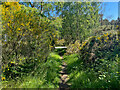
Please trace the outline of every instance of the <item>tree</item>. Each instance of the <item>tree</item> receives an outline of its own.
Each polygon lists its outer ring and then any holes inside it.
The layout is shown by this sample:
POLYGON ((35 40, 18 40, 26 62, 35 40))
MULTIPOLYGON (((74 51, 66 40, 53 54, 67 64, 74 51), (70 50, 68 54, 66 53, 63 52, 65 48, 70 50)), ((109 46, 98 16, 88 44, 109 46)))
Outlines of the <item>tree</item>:
POLYGON ((100 20, 102 26, 103 24, 102 25, 103 20, 103 14, 98 14, 100 15, 100 20))
POLYGON ((112 20, 111 23, 111 25, 115 25, 115 20, 112 20))
MULTIPOLYGON (((91 32, 91 29, 97 27, 99 24, 99 13, 98 15, 100 3, 92 2, 42 2, 43 13, 42 14, 47 17, 51 20, 55 20, 55 19, 55 17, 59 17, 60 18, 56 18, 56 19, 60 20, 61 25, 62 23, 62 28, 60 24, 59 25, 59 29, 56 29, 61 32, 61 38, 64 38, 67 43, 67 44, 73 41, 74 43, 76 40, 80 40, 81 41, 88 37, 90 32, 91 32), (56 15, 53 15, 54 14, 56 15)), ((30 2, 29 4, 28 2, 28 6, 33 6, 39 10, 38 6, 39 7, 41 7, 41 3, 30 2)), ((58 23, 54 23, 56 27, 57 25, 58 27, 58 23)))
POLYGON ((109 25, 109 23, 108 19, 104 19, 102 22, 103 25, 109 25))
POLYGON ((63 20, 61 31, 63 37, 67 42, 67 44, 73 41, 74 43, 77 39, 78 40, 82 41, 85 40, 85 38, 89 36, 89 32, 90 33, 92 28, 94 28, 99 25, 99 17, 98 10, 99 12, 98 6, 99 8, 99 3, 91 2, 92 3, 88 2, 63 2, 65 3, 60 3, 58 4, 60 5, 56 6, 56 10, 59 12, 56 12, 60 14, 59 15, 63 20))

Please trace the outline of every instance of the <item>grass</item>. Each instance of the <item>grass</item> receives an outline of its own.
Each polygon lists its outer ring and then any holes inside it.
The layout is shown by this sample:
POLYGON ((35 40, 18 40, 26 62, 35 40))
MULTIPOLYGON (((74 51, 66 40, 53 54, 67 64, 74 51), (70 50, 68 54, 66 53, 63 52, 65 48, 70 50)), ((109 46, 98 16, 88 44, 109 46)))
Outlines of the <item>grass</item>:
MULTIPOLYGON (((69 78, 70 78, 68 82, 69 83, 71 83, 71 88, 119 88, 120 81, 119 81, 118 77, 119 75, 115 73, 117 71, 116 62, 114 63, 112 62, 107 62, 106 64, 108 63, 109 65, 109 71, 107 72, 104 71, 102 67, 99 67, 99 71, 101 71, 101 73, 95 72, 93 68, 88 68, 90 67, 85 68, 82 62, 83 61, 79 59, 77 54, 70 54, 72 55, 64 56, 64 59, 67 64, 67 69, 69 73, 69 78), (113 67, 115 71, 112 70, 112 66, 113 67)), ((118 60, 116 59, 120 59, 120 58, 116 58, 115 62, 116 61, 118 60)))
POLYGON ((56 54, 58 53, 53 52, 51 54, 50 52, 50 57, 57 59, 61 59, 60 55, 56 54))
POLYGON ((57 54, 53 52, 51 53, 50 54, 46 63, 39 64, 34 72, 34 74, 30 74, 26 76, 25 75, 21 78, 18 77, 17 80, 13 80, 15 79, 8 81, 2 81, 2 88, 57 88, 59 87, 58 84, 60 80, 59 76, 60 76, 58 72, 60 71, 60 67, 59 67, 61 63, 60 56, 57 54))
MULTIPOLYGON (((66 82, 71 84, 71 88, 118 88, 120 83, 118 69, 117 64, 118 66, 120 58, 117 55, 114 61, 108 61, 105 59, 101 61, 104 62, 98 65, 100 66, 95 68, 98 68, 99 72, 94 71, 94 69, 89 67, 85 67, 82 60, 80 58, 78 54, 72 54, 70 55, 64 55, 63 58, 65 59, 63 59, 66 63, 67 64, 67 68, 66 68, 68 72, 69 78, 70 79, 66 82), (109 68, 106 72, 103 67, 107 65, 109 68)), ((25 75, 21 78, 18 77, 17 80, 3 81, 2 82, 2 88, 59 88, 60 76, 59 71, 62 69, 59 67, 62 63, 62 61, 60 55, 59 55, 55 52, 51 52, 48 58, 47 57, 47 62, 43 63, 39 63, 34 72, 34 74, 30 74, 26 76, 25 75)))

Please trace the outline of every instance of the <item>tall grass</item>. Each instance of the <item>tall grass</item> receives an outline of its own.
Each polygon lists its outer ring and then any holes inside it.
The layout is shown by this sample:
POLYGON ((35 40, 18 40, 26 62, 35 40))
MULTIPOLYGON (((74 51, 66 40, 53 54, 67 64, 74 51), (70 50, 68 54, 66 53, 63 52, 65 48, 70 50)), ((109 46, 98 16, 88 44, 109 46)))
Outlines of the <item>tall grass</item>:
POLYGON ((103 63, 100 64, 99 67, 94 67, 98 69, 98 72, 96 72, 94 68, 87 67, 83 67, 85 66, 83 65, 82 60, 79 59, 77 54, 71 54, 73 55, 63 56, 66 58, 64 59, 67 64, 67 69, 69 72, 69 78, 70 78, 68 82, 69 83, 71 83, 71 88, 118 88, 120 87, 119 85, 120 83, 118 71, 118 68, 120 57, 116 56, 115 60, 113 61, 108 61, 105 59, 104 58, 103 63), (106 70, 102 67, 106 67, 104 66, 108 65, 107 67, 109 68, 105 68, 108 70, 106 70))
POLYGON ((39 64, 36 68, 33 74, 25 75, 21 78, 19 77, 18 76, 17 80, 13 80, 15 79, 7 81, 2 81, 2 88, 57 88, 59 87, 58 84, 60 80, 60 79, 59 75, 60 76, 58 72, 59 72, 61 68, 59 67, 61 63, 60 56, 57 54, 53 52, 51 54, 50 52, 49 58, 48 56, 47 62, 43 63, 39 63, 39 64))

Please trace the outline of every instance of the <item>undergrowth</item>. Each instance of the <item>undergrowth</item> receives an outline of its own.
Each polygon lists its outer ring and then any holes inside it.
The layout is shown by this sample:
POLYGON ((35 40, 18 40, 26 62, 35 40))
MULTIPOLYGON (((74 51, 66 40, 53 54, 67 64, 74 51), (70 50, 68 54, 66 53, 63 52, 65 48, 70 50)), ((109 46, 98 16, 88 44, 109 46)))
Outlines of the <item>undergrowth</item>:
POLYGON ((120 81, 119 80, 120 76, 119 78, 118 67, 118 66, 120 58, 116 55, 116 57, 114 61, 109 61, 108 63, 106 59, 102 59, 102 63, 98 66, 100 67, 94 67, 96 68, 90 67, 85 67, 82 61, 82 60, 79 59, 77 54, 70 54, 72 55, 64 56, 64 59, 67 64, 67 69, 69 74, 69 78, 70 78, 68 82, 69 83, 71 83, 71 88, 119 88, 120 81), (97 71, 95 71, 95 68, 99 70, 97 71))
POLYGON ((2 81, 2 88, 57 88, 59 87, 58 84, 60 80, 59 76, 60 78, 60 76, 58 72, 60 71, 60 67, 59 67, 61 63, 60 58, 61 57, 57 54, 53 52, 51 54, 50 52, 49 58, 48 56, 47 62, 43 63, 39 63, 37 67, 36 65, 36 69, 33 71, 34 72, 27 75, 22 76, 21 78, 19 77, 17 77, 17 79, 8 80, 8 81, 6 80, 2 81))

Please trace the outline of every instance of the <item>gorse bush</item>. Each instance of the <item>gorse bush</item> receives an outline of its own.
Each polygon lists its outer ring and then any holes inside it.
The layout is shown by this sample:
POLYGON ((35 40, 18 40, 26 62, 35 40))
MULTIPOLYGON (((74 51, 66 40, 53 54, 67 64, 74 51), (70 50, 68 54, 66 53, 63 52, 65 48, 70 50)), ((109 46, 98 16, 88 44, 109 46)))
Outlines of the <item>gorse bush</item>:
POLYGON ((87 39, 89 40, 86 40, 80 44, 79 44, 77 48, 78 50, 79 51, 75 53, 77 54, 73 54, 72 50, 73 50, 76 44, 72 44, 71 46, 73 46, 71 50, 70 49, 68 46, 67 51, 71 51, 71 53, 67 52, 68 53, 72 55, 65 56, 65 60, 68 66, 67 67, 68 72, 70 75, 69 74, 70 79, 68 82, 72 84, 71 87, 72 88, 119 88, 120 81, 119 80, 119 67, 120 51, 119 30, 116 34, 112 33, 114 34, 109 33, 111 34, 106 33, 101 36, 92 36, 87 39))
POLYGON ((93 63, 97 62, 97 59, 107 58, 108 60, 110 59, 114 59, 117 53, 118 55, 119 53, 119 40, 116 40, 116 35, 112 35, 104 34, 103 36, 99 37, 97 37, 97 39, 94 37, 93 37, 90 39, 89 40, 87 43, 88 44, 83 45, 81 48, 79 53, 81 57, 80 57, 86 64, 89 63, 93 64, 93 63))
POLYGON ((91 65, 96 62, 97 62, 97 59, 107 58, 108 59, 112 58, 113 59, 115 58, 116 54, 119 54, 119 48, 120 50, 119 45, 120 45, 119 42, 120 44, 118 37, 119 39, 119 30, 117 34, 109 34, 107 33, 99 37, 93 36, 89 37, 88 40, 83 41, 85 42, 79 43, 77 40, 74 44, 70 44, 67 49, 67 54, 78 53, 79 53, 79 58, 81 58, 81 61, 82 59, 87 67, 86 63, 87 64, 91 64, 91 65))
POLYGON ((65 40, 63 39, 59 40, 57 40, 56 43, 57 46, 63 46, 65 42, 65 40))
POLYGON ((104 34, 101 36, 92 36, 87 39, 89 40, 86 40, 80 44, 79 42, 79 45, 73 44, 67 48, 67 53, 72 55, 65 56, 65 60, 68 66, 67 67, 68 73, 70 74, 69 76, 70 78, 68 82, 72 84, 71 87, 72 88, 119 88, 120 81, 119 80, 119 71, 118 67, 119 67, 120 51, 119 30, 117 33, 109 34, 108 33, 104 34), (76 45, 77 47, 78 48, 74 50, 76 51, 78 50, 78 52, 75 52, 73 51, 75 47, 76 45), (74 54, 75 53, 77 54, 74 54))
MULTIPOLYGON (((54 39, 55 41, 58 34, 56 31, 55 27, 53 27, 53 25, 48 18, 44 17, 41 16, 41 15, 36 8, 25 7, 24 5, 21 5, 17 2, 6 2, 2 4, 2 22, 3 26, 2 31, 2 39, 2 60, 3 72, 6 76, 7 79, 8 77, 8 76, 12 75, 12 77, 15 75, 10 74, 10 73, 21 73, 22 70, 18 70, 27 67, 31 67, 33 66, 32 70, 34 69, 38 62, 43 62, 48 59, 46 59, 48 55, 51 50, 52 40, 54 39), (14 62, 14 65, 12 66, 11 62, 14 62), (9 73, 9 75, 7 75, 8 73, 9 73), (24 66, 25 65, 27 66, 24 66), (6 67, 7 66, 9 67, 6 67)), ((30 71, 29 69, 28 72, 30 71)))
POLYGON ((78 53, 80 49, 80 45, 81 45, 79 41, 80 40, 76 40, 74 44, 69 44, 66 51, 66 54, 78 53))

